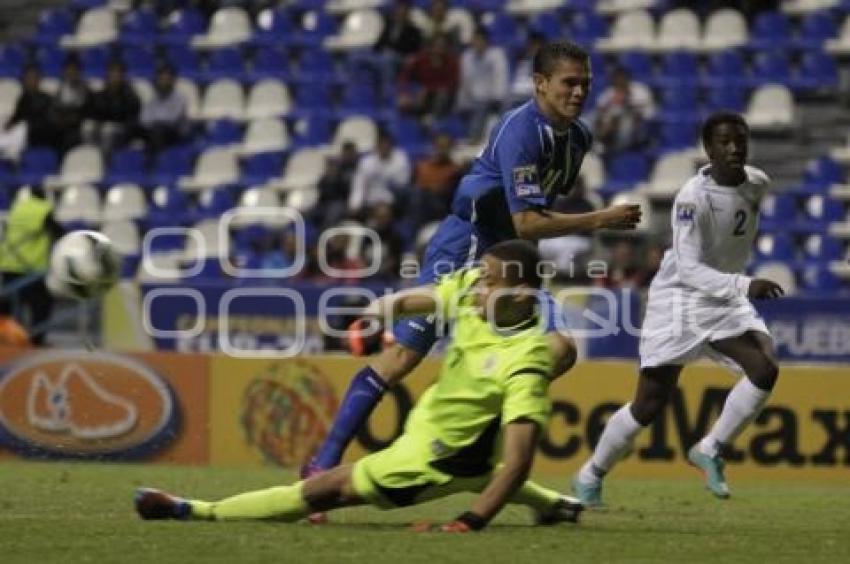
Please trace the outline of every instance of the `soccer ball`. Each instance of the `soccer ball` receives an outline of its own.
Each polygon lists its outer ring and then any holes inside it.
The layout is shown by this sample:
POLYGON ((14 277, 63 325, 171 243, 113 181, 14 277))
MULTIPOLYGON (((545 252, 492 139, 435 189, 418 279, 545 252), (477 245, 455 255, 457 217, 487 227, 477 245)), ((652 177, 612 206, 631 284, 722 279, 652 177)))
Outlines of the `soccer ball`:
POLYGON ((119 275, 121 259, 109 238, 98 232, 89 230, 71 231, 57 241, 53 248, 46 283, 51 293, 59 297, 78 299, 87 299, 101 296, 113 286, 119 275))

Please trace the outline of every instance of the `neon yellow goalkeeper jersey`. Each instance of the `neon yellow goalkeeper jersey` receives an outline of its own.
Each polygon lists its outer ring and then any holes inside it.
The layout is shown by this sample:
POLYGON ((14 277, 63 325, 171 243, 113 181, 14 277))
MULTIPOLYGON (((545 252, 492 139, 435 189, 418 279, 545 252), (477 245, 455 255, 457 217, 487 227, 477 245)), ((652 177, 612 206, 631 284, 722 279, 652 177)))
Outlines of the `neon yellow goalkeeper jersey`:
POLYGON ((550 409, 547 391, 554 364, 546 336, 540 328, 538 318, 533 318, 519 326, 496 332, 475 307, 473 289, 481 274, 479 269, 464 269, 446 276, 437 284, 437 296, 444 318, 452 323, 452 342, 446 353, 438 379, 423 395, 407 422, 405 432, 429 441, 433 466, 453 475, 476 475, 495 460, 497 440, 501 426, 521 418, 532 420, 545 427, 550 409))

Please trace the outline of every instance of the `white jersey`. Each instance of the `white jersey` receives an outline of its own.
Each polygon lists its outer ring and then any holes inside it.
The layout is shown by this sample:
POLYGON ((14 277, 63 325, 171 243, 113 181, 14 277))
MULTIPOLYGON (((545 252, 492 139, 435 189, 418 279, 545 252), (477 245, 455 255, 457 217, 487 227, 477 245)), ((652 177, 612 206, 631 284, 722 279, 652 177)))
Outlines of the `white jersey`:
POLYGON ((666 251, 660 268, 650 286, 646 315, 643 324, 640 351, 642 367, 683 363, 705 352, 703 345, 709 341, 738 335, 748 330, 768 331, 746 296, 751 279, 744 273, 758 229, 758 212, 761 200, 769 188, 769 178, 764 172, 754 167, 746 166, 746 181, 738 186, 722 186, 716 183, 709 173, 709 167, 704 167, 684 185, 676 197, 671 215, 673 234, 671 248, 666 251))

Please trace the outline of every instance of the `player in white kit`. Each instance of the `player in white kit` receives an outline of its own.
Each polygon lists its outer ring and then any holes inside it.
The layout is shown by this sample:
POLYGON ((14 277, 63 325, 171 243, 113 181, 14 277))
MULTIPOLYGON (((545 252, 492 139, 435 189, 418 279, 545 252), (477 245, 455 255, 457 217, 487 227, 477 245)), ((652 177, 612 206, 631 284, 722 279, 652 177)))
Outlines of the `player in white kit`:
POLYGON ((784 291, 771 280, 753 279, 743 274, 757 230, 759 204, 769 185, 769 177, 759 169, 746 165, 749 129, 741 115, 723 112, 710 115, 702 127, 702 139, 710 162, 685 184, 677 195, 672 212, 673 244, 666 252, 660 269, 651 283, 640 343, 640 373, 635 398, 616 412, 608 422, 591 458, 585 463, 573 480, 574 493, 588 506, 601 505, 602 479, 629 450, 635 437, 662 411, 677 383, 683 365, 704 355, 720 361, 743 376, 729 393, 721 414, 709 433, 689 450, 687 459, 705 473, 708 490, 721 499, 729 496, 719 449, 730 442, 759 414, 777 380, 778 372, 771 336, 749 300, 780 297, 784 291))

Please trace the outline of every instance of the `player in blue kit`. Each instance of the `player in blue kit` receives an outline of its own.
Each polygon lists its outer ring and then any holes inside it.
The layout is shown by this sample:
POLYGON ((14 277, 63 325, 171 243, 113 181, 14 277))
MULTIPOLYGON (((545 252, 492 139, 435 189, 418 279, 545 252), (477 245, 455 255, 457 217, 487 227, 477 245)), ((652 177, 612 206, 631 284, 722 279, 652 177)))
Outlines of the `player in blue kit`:
MULTIPOLYGON (((642 216, 638 205, 622 205, 582 214, 566 214, 550 211, 556 196, 569 193, 576 181, 582 161, 592 144, 592 136, 587 126, 578 120, 590 88, 591 72, 588 54, 577 45, 563 41, 543 45, 536 55, 533 64, 534 97, 526 103, 504 114, 492 132, 486 147, 461 182, 454 198, 450 215, 444 219, 428 247, 418 279, 419 284, 433 282, 439 277, 478 260, 490 245, 513 238, 536 240, 598 229, 633 229, 642 216)), ((328 437, 309 464, 301 469, 305 477, 337 465, 346 447, 387 390, 416 367, 438 338, 438 329, 432 318, 414 317, 397 323, 393 329, 393 340, 354 377, 328 437)), ((572 362, 576 351, 566 331, 556 331, 557 310, 550 296, 546 326, 559 345, 564 365, 572 362)))

